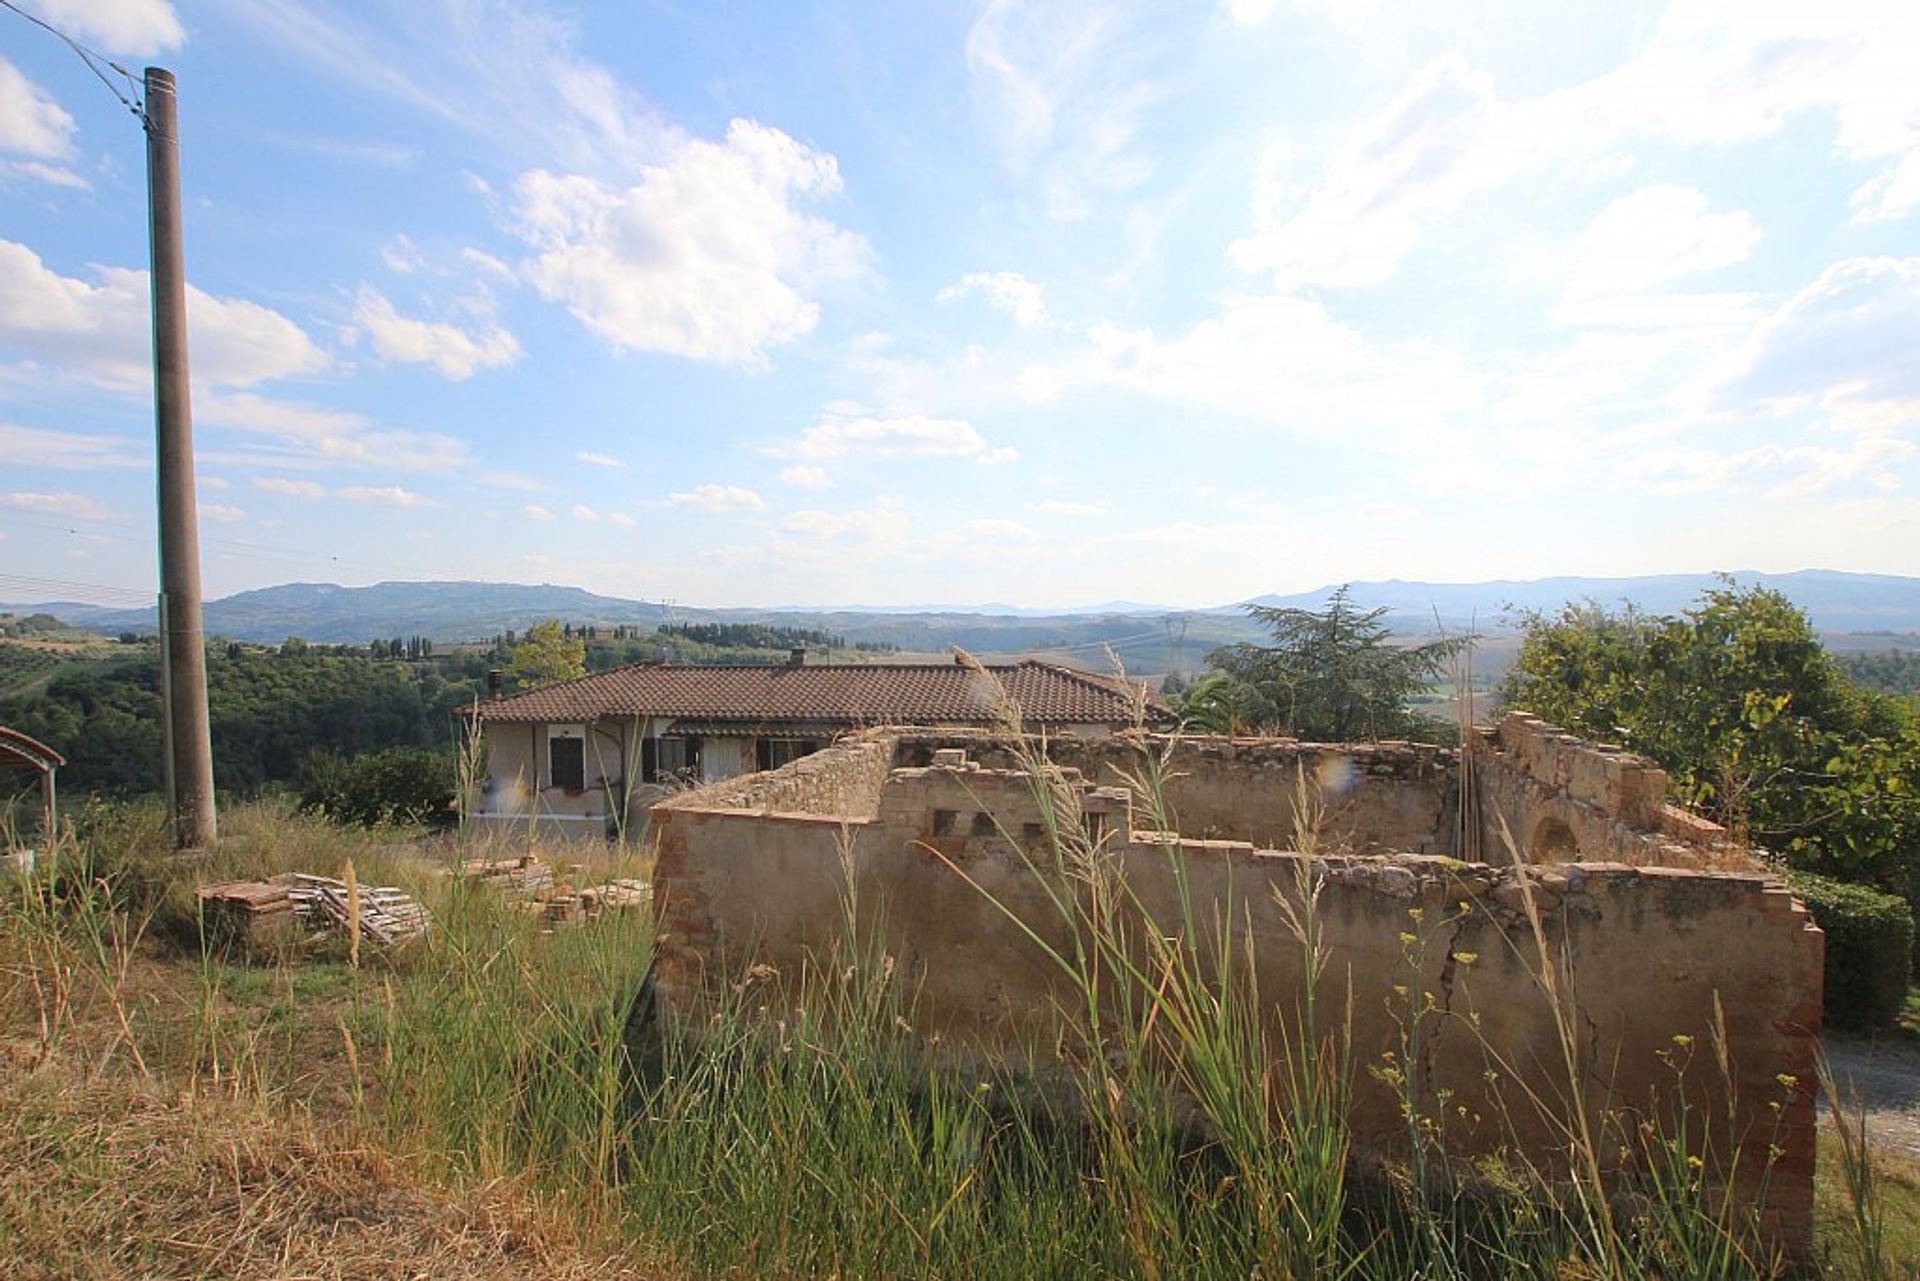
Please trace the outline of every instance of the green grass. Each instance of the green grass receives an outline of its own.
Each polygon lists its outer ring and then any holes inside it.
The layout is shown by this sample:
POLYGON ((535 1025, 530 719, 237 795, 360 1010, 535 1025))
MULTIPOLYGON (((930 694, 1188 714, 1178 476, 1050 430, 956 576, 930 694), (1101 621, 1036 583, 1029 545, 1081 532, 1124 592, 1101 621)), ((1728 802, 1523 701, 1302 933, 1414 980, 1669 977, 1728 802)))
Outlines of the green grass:
MULTIPOLYGON (((1423 1139, 1426 1102, 1408 1093, 1411 1163, 1388 1167, 1353 1157, 1343 1115, 1353 1073, 1340 1008, 1256 989, 1228 930, 1194 930, 1198 904, 1144 932, 1145 951, 1100 923, 1140 909, 1070 824, 1056 824, 1055 865, 1080 877, 1103 912, 1088 916, 1078 895, 1058 900, 1072 944, 1051 957, 1081 999, 1065 1016, 1064 1068, 1012 1062, 932 1066, 915 1031, 912 1000, 874 945, 877 905, 846 901, 840 945, 802 975, 735 975, 708 1016, 664 1022, 637 1063, 625 1023, 652 948, 645 915, 614 915, 552 933, 488 889, 438 878, 400 843, 263 811, 231 817, 232 846, 195 865, 172 861, 140 814, 101 824, 67 864, 7 893, 0 921, 0 1004, 12 1040, 50 1045, 39 1080, 123 1078, 131 1090, 248 1101, 276 1115, 324 1116, 449 1188, 523 1187, 585 1237, 625 1239, 630 1257, 673 1272, 707 1276, 1538 1277, 1753 1277, 1777 1271, 1754 1245, 1741 1207, 1720 1205, 1698 1179, 1678 1136, 1646 1138, 1649 1167, 1628 1204, 1515 1160, 1464 1165, 1423 1139), (158 925, 198 876, 331 869, 347 860, 417 887, 436 913, 432 935, 394 957, 295 952, 258 959, 188 951, 158 925), (1227 941, 1202 954, 1188 941, 1205 935, 1227 941)), ((1920 1251, 1920 1183, 1898 1162, 1865 1166, 1829 1141, 1822 1146, 1820 1264, 1832 1278, 1894 1278, 1920 1251)), ((1313 964, 1322 964, 1310 887, 1295 897, 1297 940, 1313 964)), ((114 1172, 87 1155, 80 1181, 95 1194, 114 1172)), ((1428 1007, 1408 993, 1407 1035, 1421 1036, 1428 1007)), ((1621 1137, 1596 1117, 1588 1145, 1621 1137)))

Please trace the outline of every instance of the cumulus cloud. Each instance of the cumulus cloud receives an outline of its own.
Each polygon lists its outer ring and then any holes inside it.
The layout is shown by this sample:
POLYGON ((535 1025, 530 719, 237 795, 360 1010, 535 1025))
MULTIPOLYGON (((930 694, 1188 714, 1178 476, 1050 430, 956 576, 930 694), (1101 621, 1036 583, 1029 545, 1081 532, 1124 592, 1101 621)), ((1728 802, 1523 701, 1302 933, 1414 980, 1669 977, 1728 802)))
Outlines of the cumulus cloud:
MULTIPOLYGON (((115 267, 94 267, 95 283, 62 275, 46 266, 36 253, 18 242, 0 240, 0 340, 32 357, 70 368, 100 383, 124 390, 144 390, 151 385, 150 289, 147 272, 115 267)), ((187 315, 195 381, 217 387, 248 387, 265 381, 318 373, 329 365, 329 358, 298 325, 274 310, 247 300, 215 297, 189 285, 187 315)))
POLYGON ((1920 455, 1920 449, 1909 441, 1887 437, 1861 437, 1839 447, 1816 443, 1770 443, 1738 451, 1691 449, 1650 451, 1628 467, 1630 478, 1658 494, 1676 495, 1725 490, 1754 489, 1776 499, 1807 499, 1842 487, 1863 483, 1874 492, 1891 493, 1903 484, 1891 467, 1920 455))
POLYGON ((444 434, 384 427, 357 413, 270 398, 248 392, 203 394, 196 399, 195 420, 205 425, 233 429, 262 437, 271 443, 272 457, 251 460, 262 465, 286 465, 281 455, 291 455, 316 465, 353 465, 413 471, 442 471, 463 467, 470 461, 467 443, 444 434))
POLYGON ((1176 7, 1114 5, 1103 0, 1061 0, 1047 4, 1028 4, 1013 0, 988 0, 968 32, 965 51, 973 100, 1008 169, 1017 177, 1036 177, 1047 214, 1061 220, 1087 219, 1098 200, 1133 192, 1154 176, 1155 155, 1142 138, 1145 113, 1161 97, 1160 76, 1194 32, 1176 7))
POLYGON ((1572 266, 1566 292, 1575 300, 1637 293, 1685 276, 1702 273, 1746 260, 1760 240, 1761 233, 1746 211, 1710 212, 1708 197, 1698 189, 1676 185, 1649 186, 1613 201, 1596 217, 1567 254, 1572 266))
POLYGON ((1274 143, 1263 158, 1255 192, 1253 233, 1231 245, 1230 260, 1247 271, 1271 272, 1282 286, 1314 285, 1359 289, 1387 279, 1423 236, 1431 219, 1469 194, 1505 178, 1514 158, 1491 153, 1486 140, 1496 107, 1492 81, 1455 54, 1430 63, 1383 111, 1357 128, 1317 183, 1307 188, 1295 178, 1296 157, 1285 143, 1274 143))
POLYGON ((599 520, 599 513, 590 506, 583 504, 576 504, 571 507, 571 514, 577 520, 583 522, 593 522, 599 520))
POLYGON ((670 494, 666 501, 670 506, 712 512, 743 510, 765 510, 768 504, 752 489, 738 486, 709 483, 697 486, 690 490, 670 494))
POLYGON ((12 62, 0 56, 0 148, 47 160, 67 158, 72 149, 73 119, 52 96, 22 73, 12 62))
POLYGON ((610 524, 623 528, 634 528, 638 523, 634 517, 624 512, 613 512, 606 517, 610 524))
POLYGON ((203 519, 221 523, 236 523, 245 519, 247 514, 244 509, 233 505, 216 503, 202 503, 197 506, 198 515, 203 519))
POLYGON ((1854 410, 1853 424, 1920 422, 1920 364, 1913 356, 1920 347, 1920 257, 1901 258, 1852 258, 1837 262, 1783 304, 1757 330, 1743 355, 1743 368, 1722 389, 1722 404, 1729 408, 1763 401, 1790 407, 1820 403, 1829 409, 1854 410), (1890 407, 1893 413, 1876 418, 1873 407, 1890 407))
POLYGON ((119 468, 141 467, 151 465, 151 457, 140 453, 132 439, 114 435, 94 435, 0 423, 0 462, 8 465, 87 469, 104 467, 119 468))
POLYGON ((781 523, 781 532, 819 540, 847 540, 897 548, 907 537, 910 527, 903 505, 896 500, 883 498, 870 508, 834 512, 820 509, 811 509, 794 512, 781 523))
POLYGON ((1904 217, 1920 207, 1920 145, 1916 145, 1894 166, 1871 179, 1854 192, 1850 202, 1861 222, 1887 221, 1904 217))
POLYGON ((429 508, 443 506, 440 502, 397 485, 382 486, 347 486, 336 491, 339 496, 354 502, 370 505, 406 508, 429 508))
POLYGON ((1033 366, 1025 376, 1031 385, 1057 394, 1080 385, 1116 385, 1186 406, 1204 406, 1311 435, 1365 429, 1398 444, 1423 441, 1458 413, 1481 402, 1481 381, 1447 352, 1416 342, 1378 343, 1362 332, 1333 318, 1319 301, 1289 296, 1255 296, 1227 300, 1218 314, 1171 336, 1107 326, 1094 330, 1090 347, 1078 356, 1051 366, 1033 366))
POLYGON ((536 252, 524 272, 543 298, 563 304, 589 329, 618 348, 659 352, 724 363, 758 363, 767 349, 811 333, 820 318, 813 287, 859 273, 869 251, 861 238, 800 209, 801 203, 834 195, 842 187, 836 161, 771 127, 735 119, 722 142, 689 141, 660 163, 644 166, 639 183, 622 189, 588 176, 535 170, 517 182, 519 225, 536 252))
POLYGON ((118 520, 118 515, 89 497, 71 492, 47 493, 27 491, 16 491, 0 495, 0 506, 21 511, 94 521, 112 522, 118 520))
POLYGON ((1054 499, 1026 503, 1027 510, 1043 515, 1078 517, 1104 514, 1110 510, 1110 505, 1105 502, 1094 502, 1054 499))
POLYGON ((1300 156, 1283 143, 1269 150, 1257 189, 1254 231, 1233 246, 1233 261, 1250 271, 1271 272, 1280 284, 1362 288, 1386 280, 1438 222, 1472 196, 1528 173, 1555 169, 1579 183, 1640 142, 1725 147, 1776 135, 1798 117, 1817 112, 1831 117, 1834 152, 1851 162, 1882 166, 1854 195, 1857 218, 1902 217, 1920 198, 1920 115, 1920 28, 1908 20, 1908 0, 1845 0, 1835 5, 1780 2, 1741 6, 1720 0, 1675 0, 1636 53, 1608 72, 1571 86, 1532 96, 1501 98, 1489 76, 1452 53, 1424 67, 1384 109, 1349 132, 1319 174, 1302 173, 1300 156))
POLYGON ((554 513, 548 508, 539 504, 528 504, 521 507, 521 513, 531 520, 545 522, 554 519, 554 513))
POLYGON ((271 476, 258 476, 251 480, 253 487, 264 492, 280 496, 316 500, 324 496, 324 488, 315 482, 271 476))
POLYGON ((185 42, 185 34, 173 5, 166 0, 38 0, 34 7, 38 15, 52 24, 109 53, 145 54, 174 48, 185 42))
POLYGON ((808 489, 822 489, 831 487, 832 480, 824 468, 813 465, 800 464, 786 467, 780 471, 780 479, 784 483, 797 488, 808 489))
POLYGON ((626 465, 621 459, 602 453, 590 451, 579 451, 574 455, 577 461, 594 466, 608 468, 620 468, 626 465))
POLYGON ((498 326, 471 333, 449 323, 427 321, 401 315, 382 293, 364 285, 358 293, 355 318, 371 337, 377 354, 388 361, 429 364, 450 381, 464 381, 480 369, 508 366, 518 361, 522 348, 513 334, 498 326))
POLYGON ((829 418, 773 448, 776 456, 817 460, 844 459, 896 460, 910 458, 965 458, 988 464, 1010 461, 1019 455, 1011 447, 992 448, 973 425, 963 420, 918 416, 829 418))
POLYGON ((1023 328, 1043 327, 1050 321, 1041 286, 1016 271, 966 273, 957 283, 942 288, 937 295, 937 301, 955 301, 975 294, 984 297, 993 308, 1010 316, 1023 328))

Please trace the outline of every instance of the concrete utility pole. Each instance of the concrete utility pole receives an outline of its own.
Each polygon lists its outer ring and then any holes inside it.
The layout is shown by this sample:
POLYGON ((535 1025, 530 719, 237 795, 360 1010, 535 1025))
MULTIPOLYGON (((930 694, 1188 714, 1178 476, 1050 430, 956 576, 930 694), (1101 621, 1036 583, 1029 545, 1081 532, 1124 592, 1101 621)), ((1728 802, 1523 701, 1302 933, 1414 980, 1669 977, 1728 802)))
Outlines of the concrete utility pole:
POLYGON ((150 66, 144 71, 144 122, 148 156, 156 426, 163 687, 170 810, 177 848, 204 848, 213 842, 217 833, 207 695, 193 451, 175 77, 167 70, 150 66))

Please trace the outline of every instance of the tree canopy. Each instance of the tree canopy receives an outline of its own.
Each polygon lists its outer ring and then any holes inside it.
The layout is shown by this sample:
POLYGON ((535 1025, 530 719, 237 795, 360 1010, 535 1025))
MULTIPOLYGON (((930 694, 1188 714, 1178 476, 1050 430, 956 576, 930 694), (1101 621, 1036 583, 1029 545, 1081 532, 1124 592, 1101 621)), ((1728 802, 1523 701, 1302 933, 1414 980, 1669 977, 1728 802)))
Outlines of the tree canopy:
POLYGON ((550 620, 531 626, 524 639, 515 647, 506 674, 521 689, 533 689, 586 674, 586 638, 566 628, 557 620, 550 620))
POLYGON ((1523 646, 1503 685, 1503 699, 1585 736, 1620 743, 1652 758, 1669 772, 1678 797, 1807 869, 1912 895, 1914 850, 1920 845, 1920 746, 1908 711, 1896 700, 1855 687, 1822 647, 1805 614, 1777 591, 1728 585, 1710 590, 1680 616, 1653 616, 1586 603, 1568 606, 1556 615, 1527 615, 1523 646))
POLYGON ((1273 645, 1242 643, 1213 651, 1208 660, 1211 670, 1187 689, 1185 705, 1189 725, 1218 732, 1245 731, 1283 734, 1327 743, 1432 736, 1440 726, 1407 706, 1442 671, 1448 659, 1465 645, 1467 638, 1450 638, 1418 645, 1398 644, 1381 620, 1387 609, 1357 610, 1345 584, 1330 595, 1323 610, 1249 605, 1248 613, 1272 632, 1273 645))

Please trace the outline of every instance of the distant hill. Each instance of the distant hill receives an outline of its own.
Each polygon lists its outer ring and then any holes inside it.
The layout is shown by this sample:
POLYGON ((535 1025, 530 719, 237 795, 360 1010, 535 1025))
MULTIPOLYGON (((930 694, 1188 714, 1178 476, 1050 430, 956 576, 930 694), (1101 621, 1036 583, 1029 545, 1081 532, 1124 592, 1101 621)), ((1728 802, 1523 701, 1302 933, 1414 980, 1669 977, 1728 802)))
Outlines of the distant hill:
MULTIPOLYGON (((386 582, 360 588, 320 583, 295 583, 248 591, 206 603, 204 615, 207 633, 247 641, 273 644, 292 636, 320 643, 361 643, 378 638, 424 636, 437 641, 479 640, 509 629, 518 631, 549 617, 578 622, 656 626, 665 618, 659 605, 598 595, 576 587, 452 581, 386 582)), ((60 615, 91 630, 113 633, 125 630, 152 631, 156 626, 155 611, 86 608, 60 615)))
MULTIPOLYGON (((954 644, 982 654, 1028 654, 1081 667, 1105 668, 1110 645, 1133 671, 1195 670, 1215 646, 1264 636, 1246 616, 1243 603, 1208 610, 1175 611, 1128 604, 1097 612, 1020 610, 674 609, 676 621, 754 622, 822 630, 856 641, 887 643, 909 652, 939 652, 954 644)), ((576 587, 472 582, 389 582, 361 588, 302 582, 245 592, 207 603, 206 624, 209 634, 270 644, 294 635, 320 643, 362 643, 377 638, 423 636, 440 643, 478 640, 554 617, 573 624, 658 626, 667 615, 656 603, 600 595, 576 587)), ((1569 600, 1592 599, 1611 606, 1630 599, 1652 613, 1679 611, 1716 581, 1711 575, 1677 574, 1632 578, 1559 578, 1462 584, 1391 581, 1354 583, 1352 596, 1361 607, 1386 605, 1396 630, 1416 635, 1432 632, 1436 613, 1447 629, 1464 630, 1473 622, 1484 634, 1502 630, 1511 607, 1553 611, 1569 600)), ((1814 570, 1778 575, 1739 573, 1737 581, 1779 588, 1809 613, 1816 627, 1827 632, 1920 632, 1920 579, 1814 570)), ((25 605, 107 635, 154 630, 154 611, 25 605)), ((1310 592, 1264 596, 1251 603, 1319 608, 1332 586, 1310 592)))
MULTIPOLYGON (((1511 622, 1511 610, 1553 612, 1570 601, 1591 600, 1612 608, 1628 600, 1650 613, 1675 613, 1687 607, 1719 580, 1712 574, 1669 574, 1621 578, 1558 577, 1524 581, 1506 580, 1461 584, 1400 581, 1352 583, 1351 596, 1360 607, 1387 606, 1390 620, 1403 629, 1431 629, 1436 612, 1448 628, 1464 628, 1473 621, 1483 633, 1511 622)), ((1779 575, 1744 570, 1733 575, 1740 585, 1760 585, 1779 590, 1806 612, 1816 629, 1824 631, 1920 631, 1920 578, 1808 569, 1779 575)), ((1266 596, 1220 609, 1236 613, 1246 604, 1319 608, 1337 584, 1309 592, 1266 596)))

